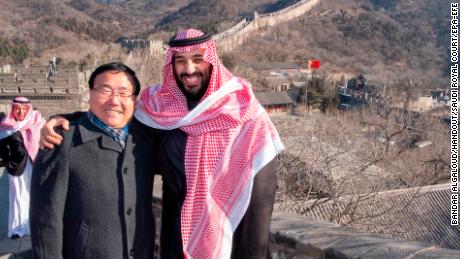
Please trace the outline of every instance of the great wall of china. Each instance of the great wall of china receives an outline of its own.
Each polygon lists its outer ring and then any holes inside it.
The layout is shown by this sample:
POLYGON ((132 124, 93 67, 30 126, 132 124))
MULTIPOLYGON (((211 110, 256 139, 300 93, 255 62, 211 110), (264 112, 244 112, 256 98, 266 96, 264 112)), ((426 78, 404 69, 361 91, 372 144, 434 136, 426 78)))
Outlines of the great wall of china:
POLYGON ((84 88, 80 87, 79 73, 76 66, 60 66, 58 71, 54 73, 50 73, 50 66, 42 65, 20 66, 12 66, 6 65, 1 68, 0 79, 0 111, 5 112, 11 99, 18 95, 27 97, 32 100, 34 107, 38 109, 46 116, 58 113, 67 112, 80 109, 84 88))
MULTIPOLYGON (((5 111, 8 104, 13 97, 18 95, 25 96, 31 99, 37 108, 46 116, 58 113, 62 113, 87 108, 87 83, 88 71, 79 71, 75 66, 59 66, 58 71, 50 76, 50 66, 42 65, 33 65, 29 66, 4 66, 0 72, 0 111, 5 111)), ((281 23, 285 22, 305 14, 321 0, 302 0, 297 3, 275 12, 263 14, 254 13, 254 17, 250 20, 244 19, 232 27, 214 36, 221 54, 232 50, 246 41, 248 37, 252 35, 259 30, 266 29, 281 23)), ((122 39, 121 45, 127 47, 133 46, 149 48, 150 54, 155 55, 165 52, 166 48, 163 41, 153 40, 150 41, 141 39, 122 39)))
MULTIPOLYGON (((249 37, 259 30, 266 29, 288 21, 303 15, 309 11, 321 1, 319 0, 302 0, 297 3, 275 12, 263 14, 254 13, 253 19, 249 20, 245 18, 230 28, 220 33, 213 36, 217 44, 220 53, 228 52, 244 43, 247 39, 249 37)), ((137 48, 146 47, 150 48, 150 54, 156 54, 164 52, 167 48, 163 41, 155 40, 131 39, 125 39, 120 41, 121 45, 128 48, 139 47, 137 48)))
POLYGON ((297 3, 275 12, 264 14, 259 14, 255 11, 253 20, 249 21, 244 19, 234 26, 225 31, 214 36, 220 52, 224 53, 232 50, 236 47, 244 43, 248 37, 258 30, 269 28, 293 19, 305 14, 321 0, 302 0, 297 3))
MULTIPOLYGON (((460 251, 449 249, 427 242, 420 242, 397 240, 372 234, 368 234, 336 225, 306 214, 303 204, 286 204, 282 208, 278 203, 272 218, 270 240, 270 250, 271 258, 413 258, 460 258, 460 251)), ((54 114, 86 109, 88 91, 87 80, 91 71, 81 71, 75 66, 59 66, 57 71, 50 76, 50 66, 42 65, 30 66, 6 66, 0 67, 0 112, 5 111, 12 98, 19 95, 30 98, 35 106, 46 116, 54 114)), ((298 17, 310 11, 321 0, 302 0, 297 3, 273 13, 261 14, 255 13, 253 19, 244 19, 229 29, 214 36, 220 52, 228 52, 243 44, 248 38, 257 32, 298 17)), ((162 41, 148 41, 141 39, 137 40, 125 40, 126 46, 133 45, 148 47, 152 55, 163 53, 167 49, 162 41)), ((445 231, 440 235, 448 234, 448 241, 453 240, 453 244, 458 245, 459 232, 445 231)), ((440 199, 437 200, 428 204, 438 204, 440 199)), ((442 202, 449 202, 448 198, 442 198, 442 202)), ((447 229, 448 223, 440 223, 447 229)), ((432 212, 426 212, 421 215, 427 215, 432 212)), ((434 193, 433 197, 437 197, 438 193, 434 193)), ((441 220, 448 219, 444 215, 441 220)))

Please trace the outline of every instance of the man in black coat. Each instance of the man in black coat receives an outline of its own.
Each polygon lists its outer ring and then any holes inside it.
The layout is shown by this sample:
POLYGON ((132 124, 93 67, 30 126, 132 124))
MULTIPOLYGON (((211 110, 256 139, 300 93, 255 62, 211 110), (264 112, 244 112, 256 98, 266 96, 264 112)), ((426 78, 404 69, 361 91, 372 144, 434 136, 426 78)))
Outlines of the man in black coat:
POLYGON ((41 151, 37 158, 32 179, 31 214, 32 246, 34 258, 122 259, 133 258, 145 259, 153 258, 154 236, 154 221, 152 213, 153 166, 152 159, 155 155, 145 129, 139 124, 131 124, 136 97, 140 90, 140 84, 134 72, 122 63, 109 63, 101 66, 94 71, 89 80, 90 96, 90 111, 71 124, 68 131, 63 132, 63 143, 54 149, 41 151))
POLYGON ((210 34, 194 29, 189 29, 180 32, 170 40, 163 71, 163 82, 159 85, 146 88, 139 99, 134 118, 152 128, 154 133, 161 136, 159 147, 164 182, 161 247, 162 258, 266 258, 268 247, 269 229, 276 185, 275 160, 277 155, 283 148, 280 138, 267 113, 254 96, 249 82, 234 75, 220 62, 214 41, 210 34))

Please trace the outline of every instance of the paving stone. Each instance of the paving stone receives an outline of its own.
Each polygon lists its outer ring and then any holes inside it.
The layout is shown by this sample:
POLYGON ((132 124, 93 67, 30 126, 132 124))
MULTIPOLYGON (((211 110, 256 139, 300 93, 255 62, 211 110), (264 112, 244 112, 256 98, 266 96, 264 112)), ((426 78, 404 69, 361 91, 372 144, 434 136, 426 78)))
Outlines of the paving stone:
POLYGON ((20 258, 31 258, 30 252, 31 246, 31 241, 30 236, 25 236, 18 239, 11 239, 7 237, 8 227, 8 175, 4 169, 5 168, 0 168, 0 259, 13 258, 19 259, 20 258))
MULTIPOLYGON (((379 246, 365 254, 360 257, 363 258, 380 258, 384 259, 386 258, 390 259, 391 258, 406 258, 418 251, 430 246, 422 243, 416 242, 404 241, 388 240, 388 241, 379 246)), ((457 254, 460 255, 460 253, 457 254)))
POLYGON ((0 244, 0 254, 4 254, 6 253, 19 251, 19 250, 21 246, 21 241, 20 241, 17 239, 14 240, 9 238, 4 238, 0 244))
POLYGON ((440 248, 433 248, 429 249, 424 249, 416 253, 411 257, 407 257, 409 258, 420 259, 430 259, 434 258, 451 259, 456 259, 460 258, 460 254, 458 250, 451 250, 440 248))
POLYGON ((360 258, 364 256, 368 253, 389 241, 387 240, 381 239, 373 237, 365 236, 356 236, 348 238, 343 238, 339 241, 326 248, 330 251, 331 250, 340 251, 344 255, 350 258, 360 258))
MULTIPOLYGON (((292 214, 275 212, 272 219, 270 241, 270 254, 271 258, 323 259, 360 258, 365 259, 377 258, 381 259, 390 258, 418 258, 424 259, 435 258, 460 258, 460 251, 438 248, 420 242, 400 241, 360 232, 323 221, 292 214)), ((7 175, 0 167, 0 259, 18 258, 25 259, 31 258, 31 249, 30 235, 19 239, 13 240, 7 237, 8 185, 7 175)))
POLYGON ((19 250, 22 251, 26 251, 31 249, 31 237, 29 236, 25 236, 21 238, 21 240, 19 250))
POLYGON ((0 237, 3 233, 7 233, 8 215, 8 195, 9 191, 8 186, 8 174, 5 172, 3 167, 0 167, 0 237))

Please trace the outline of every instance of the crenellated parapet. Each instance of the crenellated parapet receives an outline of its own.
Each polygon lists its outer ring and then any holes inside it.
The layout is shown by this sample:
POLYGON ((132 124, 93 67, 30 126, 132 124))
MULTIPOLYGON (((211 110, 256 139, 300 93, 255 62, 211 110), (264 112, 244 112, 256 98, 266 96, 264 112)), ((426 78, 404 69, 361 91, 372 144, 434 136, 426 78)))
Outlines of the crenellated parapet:
POLYGON ((224 53, 232 50, 236 47, 243 44, 246 40, 258 30, 262 29, 266 29, 288 21, 305 14, 321 0, 302 0, 290 6, 275 12, 263 14, 254 13, 254 19, 250 21, 244 19, 231 28, 221 33, 217 34, 214 38, 216 40, 219 50, 224 53))
MULTIPOLYGON (((266 29, 288 21, 303 15, 321 1, 319 0, 301 0, 299 2, 275 12, 264 14, 258 14, 256 11, 252 20, 243 19, 235 25, 228 29, 220 33, 213 36, 213 37, 217 44, 219 51, 222 53, 228 52, 241 45, 258 30, 262 29, 266 29)), ((150 41, 150 53, 163 53, 167 48, 162 41, 156 41, 154 45, 152 41, 150 41)))
POLYGON ((240 22, 228 29, 220 33, 213 36, 213 39, 217 41, 218 41, 222 40, 226 38, 232 37, 244 28, 249 24, 252 23, 245 18, 240 21, 240 22))
POLYGON ((160 55, 166 52, 167 46, 162 42, 164 41, 156 40, 150 40, 150 48, 149 46, 150 55, 160 55))
POLYGON ((118 41, 120 43, 121 47, 126 48, 129 50, 132 50, 138 48, 149 48, 150 46, 150 40, 142 39, 127 39, 123 38, 118 41))
POLYGON ((260 29, 274 26, 278 24, 283 23, 298 17, 304 14, 310 10, 314 6, 320 1, 318 0, 302 0, 290 6, 275 12, 264 14, 257 15, 255 21, 255 25, 256 29, 260 29))
POLYGON ((82 91, 79 82, 79 72, 76 66, 59 66, 57 72, 51 73, 50 66, 46 65, 32 65, 28 66, 9 66, 8 69, 2 69, 2 73, 0 73, 0 107, 3 112, 12 98, 19 96, 23 96, 29 98, 37 109, 38 109, 46 116, 53 114, 73 111, 79 109, 79 105, 82 91))

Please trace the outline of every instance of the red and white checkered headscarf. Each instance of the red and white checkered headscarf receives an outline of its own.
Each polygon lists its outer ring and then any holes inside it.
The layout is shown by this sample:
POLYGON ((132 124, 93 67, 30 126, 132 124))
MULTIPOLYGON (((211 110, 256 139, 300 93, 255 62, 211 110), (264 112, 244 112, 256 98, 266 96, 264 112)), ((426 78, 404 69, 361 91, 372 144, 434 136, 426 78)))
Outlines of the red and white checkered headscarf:
MULTIPOLYGON (((209 41, 189 46, 169 48, 163 72, 163 83, 144 90, 139 100, 135 116, 141 122, 151 127, 168 130, 179 128, 188 134, 185 157, 186 195, 181 214, 181 231, 185 258, 230 258, 233 233, 244 215, 249 204, 255 175, 277 155, 284 148, 277 132, 264 109, 255 98, 248 81, 235 77, 222 65, 218 58, 214 40, 209 41), (176 83, 172 64, 174 53, 192 51, 199 48, 205 49, 204 59, 212 65, 211 79, 207 90, 200 102, 193 110, 188 111, 186 98, 176 83)), ((204 35, 201 31, 190 29, 178 34, 177 39, 186 39, 204 35)))
POLYGON ((18 131, 21 133, 24 143, 24 145, 32 161, 34 160, 38 152, 40 136, 40 130, 43 125, 45 121, 41 115, 39 111, 34 111, 28 99, 24 97, 15 97, 10 105, 10 110, 8 114, 0 123, 0 140, 7 137, 18 131), (13 114, 13 105, 28 105, 28 111, 23 121, 17 121, 13 114))

